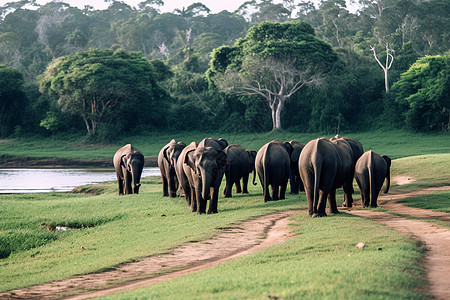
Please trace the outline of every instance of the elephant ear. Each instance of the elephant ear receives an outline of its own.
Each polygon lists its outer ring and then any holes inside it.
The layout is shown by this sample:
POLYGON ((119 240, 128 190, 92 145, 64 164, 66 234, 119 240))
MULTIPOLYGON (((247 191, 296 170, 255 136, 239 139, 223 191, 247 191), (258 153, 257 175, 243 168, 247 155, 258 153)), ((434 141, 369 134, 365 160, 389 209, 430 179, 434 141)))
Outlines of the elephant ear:
POLYGON ((294 149, 290 143, 289 142, 285 142, 284 141, 283 146, 288 153, 290 157, 294 149))
POLYGON ((293 146, 293 150, 290 156, 291 161, 293 162, 297 162, 299 159, 300 154, 302 150, 302 148, 298 146, 294 147, 293 146))
POLYGON ((216 161, 219 167, 221 168, 226 166, 228 162, 227 156, 224 151, 220 150, 219 150, 216 157, 216 161))
POLYGON ((219 138, 218 140, 219 144, 223 147, 221 148, 224 149, 229 145, 227 141, 225 139, 221 138, 219 138))
POLYGON ((384 155, 382 155, 382 158, 386 161, 388 168, 389 170, 391 166, 391 160, 388 156, 384 155))
POLYGON ((197 172, 197 168, 195 166, 195 161, 194 154, 195 150, 191 150, 186 153, 184 163, 186 163, 196 174, 197 172))

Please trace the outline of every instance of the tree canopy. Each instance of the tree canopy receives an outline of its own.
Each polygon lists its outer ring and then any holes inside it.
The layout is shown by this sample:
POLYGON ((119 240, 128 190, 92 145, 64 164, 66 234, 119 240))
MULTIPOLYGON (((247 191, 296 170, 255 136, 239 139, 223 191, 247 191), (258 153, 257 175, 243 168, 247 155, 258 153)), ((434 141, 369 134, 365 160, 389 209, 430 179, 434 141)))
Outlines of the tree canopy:
POLYGON ((40 91, 55 96, 61 109, 80 116, 84 122, 88 135, 96 135, 98 126, 108 117, 115 119, 126 128, 137 125, 137 118, 141 127, 145 125, 149 127, 157 126, 161 115, 164 111, 166 106, 166 94, 159 86, 157 80, 158 76, 155 72, 152 64, 139 53, 129 53, 122 50, 92 50, 85 52, 79 52, 73 55, 56 61, 48 67, 40 82, 40 91))
POLYGON ((448 131, 450 128, 450 52, 444 55, 428 56, 418 59, 406 72, 401 75, 400 80, 393 85, 393 89, 396 101, 407 106, 406 117, 406 121, 408 125, 416 130, 423 131, 435 131, 436 129, 444 131, 448 131))
POLYGON ((282 129, 281 120, 281 115, 286 101, 302 87, 308 84, 318 84, 322 76, 331 71, 339 58, 330 45, 319 39, 314 34, 314 30, 308 23, 294 21, 293 22, 279 23, 264 22, 251 28, 243 39, 238 40, 233 47, 225 46, 214 51, 208 72, 209 79, 213 82, 223 91, 243 95, 255 95, 264 99, 270 108, 273 125, 273 129, 282 129))

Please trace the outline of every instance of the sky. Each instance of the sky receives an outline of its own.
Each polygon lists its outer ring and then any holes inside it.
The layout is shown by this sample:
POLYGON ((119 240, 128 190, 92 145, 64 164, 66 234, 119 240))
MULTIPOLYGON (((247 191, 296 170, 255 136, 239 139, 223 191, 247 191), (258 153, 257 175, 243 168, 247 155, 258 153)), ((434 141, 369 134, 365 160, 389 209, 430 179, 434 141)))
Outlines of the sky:
MULTIPOLYGON (((207 6, 211 11, 211 13, 217 13, 223 10, 227 10, 231 12, 235 11, 238 7, 247 0, 163 0, 165 5, 161 8, 161 12, 173 12, 174 9, 179 8, 187 7, 194 3, 199 2, 207 6)), ((97 9, 106 9, 109 4, 104 2, 104 0, 63 0, 61 1, 77 7, 81 9, 86 5, 90 5, 97 9)), ((136 6, 144 0, 121 0, 131 6, 136 6)), ((16 2, 13 0, 0 0, 0 7, 9 2, 16 2)), ((37 3, 41 4, 41 5, 52 1, 46 0, 37 0, 37 3)))

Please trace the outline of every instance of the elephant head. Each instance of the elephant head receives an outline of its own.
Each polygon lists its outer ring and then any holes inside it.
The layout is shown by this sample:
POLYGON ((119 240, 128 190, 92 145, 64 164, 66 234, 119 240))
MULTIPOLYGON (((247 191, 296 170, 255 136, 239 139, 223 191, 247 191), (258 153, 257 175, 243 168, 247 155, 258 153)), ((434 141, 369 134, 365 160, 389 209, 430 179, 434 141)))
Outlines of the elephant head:
POLYGON ((388 156, 382 155, 382 158, 386 161, 387 167, 386 176, 385 174, 386 182, 385 189, 383 191, 385 194, 389 192, 390 184, 390 174, 391 160, 388 156))
POLYGON ((122 166, 126 169, 126 173, 127 179, 125 180, 126 184, 126 190, 129 194, 133 193, 138 194, 139 192, 139 187, 141 186, 140 181, 141 176, 144 163, 144 157, 141 153, 137 151, 133 151, 122 156, 121 160, 122 162, 122 166))
POLYGON ((204 213, 206 209, 206 200, 211 200, 208 213, 217 213, 217 208, 218 192, 224 173, 227 162, 227 157, 224 151, 215 149, 212 147, 198 147, 197 149, 189 151, 186 155, 185 162, 193 171, 193 177, 195 178, 197 189, 196 188, 197 212, 200 213, 204 213), (213 188, 214 194, 212 198, 210 194, 213 188))

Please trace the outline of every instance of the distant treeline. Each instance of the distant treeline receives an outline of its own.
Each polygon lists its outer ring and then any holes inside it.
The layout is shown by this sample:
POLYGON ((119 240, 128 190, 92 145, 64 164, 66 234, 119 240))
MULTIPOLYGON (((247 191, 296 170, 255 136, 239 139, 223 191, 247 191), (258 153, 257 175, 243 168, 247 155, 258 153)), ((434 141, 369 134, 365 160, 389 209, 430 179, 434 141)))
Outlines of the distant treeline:
POLYGON ((318 7, 309 2, 286 0, 279 5, 270 0, 247 1, 235 12, 224 11, 214 14, 200 2, 166 13, 159 12, 163 1, 147 0, 134 8, 120 1, 112 1, 106 10, 95 10, 90 5, 81 10, 62 2, 52 2, 40 6, 34 1, 24 0, 5 4, 0 10, 0 136, 31 134, 79 133, 86 132, 97 139, 106 140, 115 136, 154 130, 218 130, 242 132, 270 131, 275 125, 271 100, 277 105, 280 92, 274 70, 288 61, 284 54, 289 53, 293 83, 306 82, 283 102, 281 112, 282 128, 294 131, 319 131, 333 133, 343 130, 359 131, 381 128, 406 128, 417 131, 448 131, 450 123, 449 1, 358 0, 359 11, 351 13, 342 0, 322 1, 318 7), (253 81, 265 87, 261 91, 244 93, 242 88, 253 81), (290 28, 299 32, 276 33, 282 28, 273 24, 294 22, 290 28), (324 60, 331 63, 325 68, 320 68, 320 81, 315 82, 315 76, 324 60), (219 77, 229 79, 231 73, 235 81, 219 82, 219 77))

